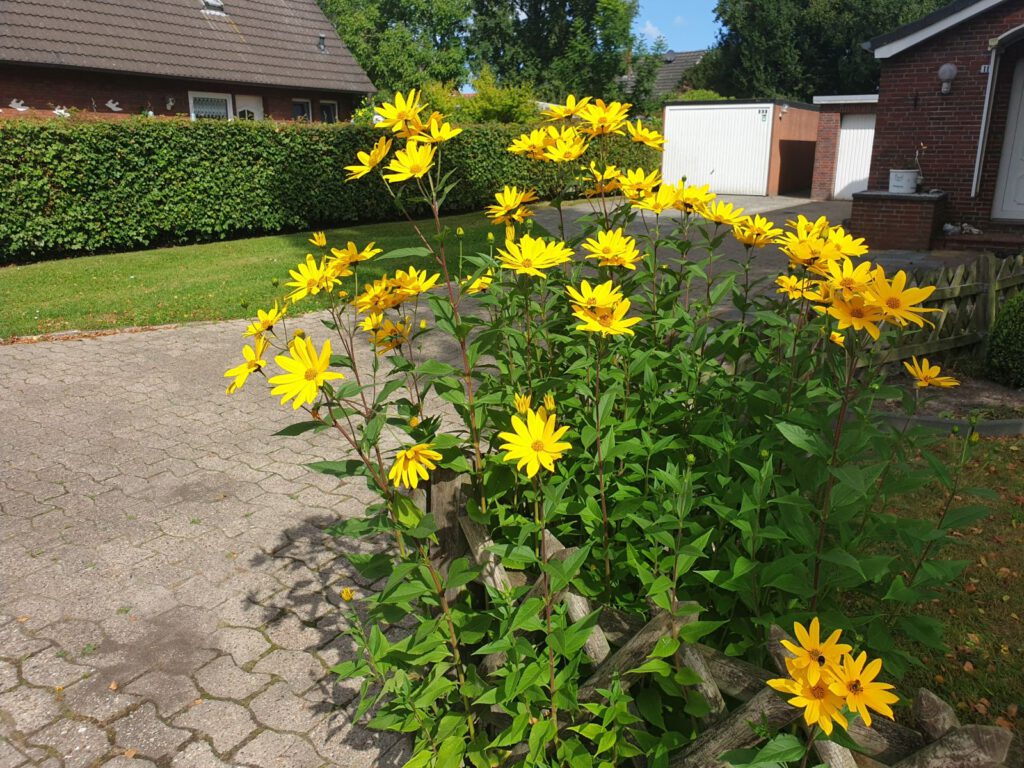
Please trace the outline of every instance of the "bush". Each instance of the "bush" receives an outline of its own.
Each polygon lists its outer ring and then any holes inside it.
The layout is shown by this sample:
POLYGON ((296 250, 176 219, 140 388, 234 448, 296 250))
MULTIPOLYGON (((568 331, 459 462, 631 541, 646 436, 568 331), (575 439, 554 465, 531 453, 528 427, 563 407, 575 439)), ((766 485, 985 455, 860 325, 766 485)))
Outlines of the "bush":
MULTIPOLYGON (((0 186, 7 191, 0 201, 0 253, 4 262, 19 262, 358 223, 395 215, 383 182, 376 178, 362 185, 346 185, 344 168, 382 132, 355 125, 310 125, 244 121, 220 122, 136 118, 119 122, 21 121, 0 122, 0 186)), ((452 212, 482 209, 504 182, 536 188, 542 197, 552 194, 556 183, 549 172, 503 150, 524 130, 518 125, 468 126, 445 157, 457 186, 446 206, 452 212)), ((613 143, 611 161, 622 167, 651 166, 654 152, 624 139, 613 143)))
POLYGON ((1012 387, 1024 387, 1024 293, 1018 293, 1002 306, 992 330, 988 350, 987 362, 990 375, 994 380, 1012 387))

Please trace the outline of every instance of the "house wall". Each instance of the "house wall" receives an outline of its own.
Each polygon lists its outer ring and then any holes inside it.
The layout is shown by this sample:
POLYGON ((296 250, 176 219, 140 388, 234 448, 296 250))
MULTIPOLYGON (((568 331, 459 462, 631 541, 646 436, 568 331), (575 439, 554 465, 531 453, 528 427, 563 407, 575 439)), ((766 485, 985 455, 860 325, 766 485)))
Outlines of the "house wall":
POLYGON ((768 182, 768 195, 777 195, 808 190, 811 186, 819 115, 818 110, 790 106, 784 114, 781 106, 776 104, 773 110, 773 130, 768 182))
POLYGON ((970 197, 988 75, 981 70, 991 60, 987 41, 1024 23, 1024 0, 1010 0, 882 63, 881 84, 869 185, 870 190, 887 190, 889 169, 912 167, 915 147, 922 143, 928 146, 921 161, 924 189, 938 188, 948 193, 946 220, 969 223, 991 230, 990 218, 1004 136, 1014 64, 1024 53, 1024 43, 1011 46, 1001 56, 978 197, 970 197), (959 69, 950 94, 942 96, 937 71, 947 61, 959 69))
POLYGON ((342 92, 327 92, 219 83, 215 81, 189 81, 115 73, 14 65, 3 63, 0 69, 0 118, 35 116, 53 117, 52 109, 57 106, 80 110, 81 114, 99 119, 118 119, 152 110, 156 116, 189 115, 188 91, 199 91, 262 96, 265 118, 290 121, 292 115, 292 98, 311 99, 313 121, 319 120, 319 103, 321 99, 337 101, 340 121, 349 118, 361 95, 342 92), (7 107, 12 99, 18 99, 31 108, 23 113, 7 107), (118 102, 123 111, 118 113, 112 112, 104 105, 110 98, 118 102), (165 107, 169 96, 176 102, 170 110, 165 107))
POLYGON ((818 127, 811 190, 811 198, 815 200, 829 200, 833 197, 838 157, 838 148, 842 116, 848 114, 874 114, 877 110, 877 105, 872 103, 852 103, 848 104, 820 104, 818 127))

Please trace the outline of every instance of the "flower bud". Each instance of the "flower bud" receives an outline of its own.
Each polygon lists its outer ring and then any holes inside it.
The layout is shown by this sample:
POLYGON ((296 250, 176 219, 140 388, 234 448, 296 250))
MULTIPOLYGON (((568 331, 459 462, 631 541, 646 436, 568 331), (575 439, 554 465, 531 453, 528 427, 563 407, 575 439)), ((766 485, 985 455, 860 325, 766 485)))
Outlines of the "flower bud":
POLYGON ((271 282, 274 287, 278 287, 279 285, 279 278, 275 277, 271 279, 271 282))
POLYGON ((461 226, 456 228, 456 236, 460 239, 464 238, 465 232, 464 230, 461 226))
POLYGON ((954 425, 951 429, 951 433, 954 435, 958 435, 960 431, 960 429, 958 425, 954 425))
POLYGON ((691 467, 695 465, 696 461, 696 458, 694 454, 690 453, 691 454, 687 454, 686 459, 687 465, 691 467))
POLYGON ((762 449, 759 454, 761 459, 763 460, 767 460, 768 459, 770 455, 768 451, 766 449, 762 449))
POLYGON ((427 321, 425 320, 420 320, 419 325, 419 329, 421 330, 425 330, 428 326, 427 321))
POLYGON ((970 437, 970 442, 973 443, 978 443, 980 439, 980 436, 978 432, 973 432, 970 437))
POLYGON ((489 244, 493 244, 495 240, 495 237, 493 232, 488 232, 487 235, 487 241, 489 244))
POLYGON ((355 599, 355 595, 353 590, 349 587, 345 587, 340 591, 340 596, 343 601, 347 603, 351 602, 355 599))

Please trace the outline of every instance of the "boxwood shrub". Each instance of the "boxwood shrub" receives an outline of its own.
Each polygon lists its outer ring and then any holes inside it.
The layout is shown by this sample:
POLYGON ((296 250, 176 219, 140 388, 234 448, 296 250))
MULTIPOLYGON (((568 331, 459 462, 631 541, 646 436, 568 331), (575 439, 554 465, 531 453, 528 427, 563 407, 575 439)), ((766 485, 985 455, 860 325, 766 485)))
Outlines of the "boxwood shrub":
MULTIPOLYGON (((347 185, 343 165, 354 163, 357 151, 367 149, 381 132, 361 126, 232 121, 153 120, 139 117, 115 122, 0 120, 0 244, 0 261, 18 262, 351 224, 395 215, 382 181, 367 180, 347 185)), ((446 148, 445 162, 459 182, 446 204, 446 212, 481 210, 504 183, 533 187, 546 198, 555 190, 555 169, 550 165, 531 163, 504 150, 527 127, 496 124, 470 126, 446 148)), ((615 143, 609 162, 622 167, 657 167, 660 159, 653 151, 624 139, 615 143)))
POLYGON ((987 362, 990 376, 994 380, 1011 387, 1024 388, 1024 291, 1007 300, 1000 309, 992 329, 987 352, 987 362))

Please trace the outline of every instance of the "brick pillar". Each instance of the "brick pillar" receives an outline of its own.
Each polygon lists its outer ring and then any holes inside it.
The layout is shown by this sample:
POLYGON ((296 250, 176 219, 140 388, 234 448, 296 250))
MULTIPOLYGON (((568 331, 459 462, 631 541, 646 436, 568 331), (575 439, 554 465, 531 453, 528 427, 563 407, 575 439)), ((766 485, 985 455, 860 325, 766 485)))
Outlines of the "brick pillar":
POLYGON ((811 192, 811 198, 815 200, 827 200, 831 199, 834 187, 841 118, 840 112, 822 110, 819 115, 818 129, 811 192))

